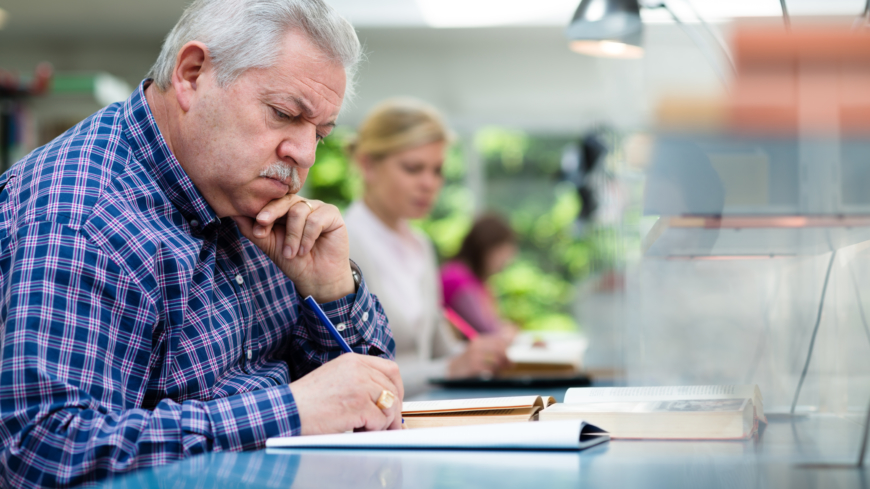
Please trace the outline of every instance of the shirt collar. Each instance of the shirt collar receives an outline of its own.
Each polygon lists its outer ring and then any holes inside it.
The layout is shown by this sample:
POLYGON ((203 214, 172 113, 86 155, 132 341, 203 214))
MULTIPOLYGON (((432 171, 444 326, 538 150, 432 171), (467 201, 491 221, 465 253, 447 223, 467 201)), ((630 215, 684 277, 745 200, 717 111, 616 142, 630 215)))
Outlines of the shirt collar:
POLYGON ((127 126, 125 130, 127 138, 137 159, 144 162, 152 174, 158 185, 188 222, 192 223, 192 227, 196 228, 194 221, 198 221, 200 229, 214 223, 220 223, 220 219, 193 183, 171 151, 160 131, 146 99, 144 91, 152 80, 145 79, 123 105, 122 110, 127 126))

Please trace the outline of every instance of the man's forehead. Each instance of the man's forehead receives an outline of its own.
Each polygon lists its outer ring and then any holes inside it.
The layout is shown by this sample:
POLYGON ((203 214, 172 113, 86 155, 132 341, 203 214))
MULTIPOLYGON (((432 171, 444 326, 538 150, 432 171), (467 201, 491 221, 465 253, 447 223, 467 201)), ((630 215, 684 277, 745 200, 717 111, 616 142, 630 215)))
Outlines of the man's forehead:
MULTIPOLYGON (((290 83, 308 93, 302 93, 309 99, 314 97, 321 98, 331 104, 340 106, 343 100, 347 81, 345 68, 341 63, 329 57, 305 35, 295 30, 291 30, 285 37, 280 56, 272 69, 279 80, 284 84, 290 83)), ((318 100, 307 100, 312 103, 318 100)))

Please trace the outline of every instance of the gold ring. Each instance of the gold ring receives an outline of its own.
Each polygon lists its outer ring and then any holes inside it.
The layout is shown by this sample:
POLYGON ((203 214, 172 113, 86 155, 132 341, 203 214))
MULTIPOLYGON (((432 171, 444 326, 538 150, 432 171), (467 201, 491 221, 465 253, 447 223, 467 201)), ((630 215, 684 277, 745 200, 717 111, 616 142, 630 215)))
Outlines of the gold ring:
POLYGON ((300 200, 293 204, 294 206, 300 202, 306 204, 312 213, 314 210, 310 202, 305 199, 300 199, 300 200))
POLYGON ((391 408, 394 403, 395 399, 395 395, 391 392, 387 390, 383 390, 377 400, 376 404, 378 408, 383 410, 391 408))

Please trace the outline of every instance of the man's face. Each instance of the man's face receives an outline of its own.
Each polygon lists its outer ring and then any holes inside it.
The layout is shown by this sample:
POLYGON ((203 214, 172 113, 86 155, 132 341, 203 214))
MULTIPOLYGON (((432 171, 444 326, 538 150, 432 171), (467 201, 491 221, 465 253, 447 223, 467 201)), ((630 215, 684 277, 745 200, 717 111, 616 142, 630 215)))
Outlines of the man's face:
POLYGON ((342 103, 346 81, 344 68, 337 62, 326 60, 304 35, 292 32, 285 37, 283 53, 273 68, 248 70, 226 89, 218 87, 212 69, 206 67, 197 81, 189 112, 185 113, 180 129, 182 135, 176 155, 193 182, 219 216, 244 216, 255 217, 268 202, 299 191, 314 161, 317 142, 331 132, 342 103))

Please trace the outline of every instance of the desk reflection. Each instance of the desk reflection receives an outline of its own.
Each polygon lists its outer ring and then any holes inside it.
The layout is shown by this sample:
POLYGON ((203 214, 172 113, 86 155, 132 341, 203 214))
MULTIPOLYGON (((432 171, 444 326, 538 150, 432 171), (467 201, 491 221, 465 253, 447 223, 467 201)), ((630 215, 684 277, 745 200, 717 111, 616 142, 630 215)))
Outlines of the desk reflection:
POLYGON ((770 425, 756 439, 737 441, 692 441, 618 440, 579 452, 447 451, 397 450, 347 450, 275 449, 250 452, 206 454, 168 465, 134 472, 117 478, 103 486, 113 488, 315 488, 418 488, 427 489, 478 488, 627 488, 642 487, 646 489, 763 489, 868 488, 867 480, 870 469, 819 470, 816 465, 855 463, 861 440, 863 415, 844 417, 833 415, 794 416, 770 414, 770 425))
MULTIPOLYGON (((493 483, 514 487, 539 487, 542 483, 551 487, 576 487, 580 482, 580 454, 576 452, 553 452, 378 450, 370 451, 280 449, 254 452, 206 454, 167 466, 143 470, 107 483, 104 487, 117 488, 149 487, 166 488, 206 488, 277 487, 298 489, 315 488, 324 489, 353 487, 363 489, 431 488, 448 486, 467 487, 492 487, 493 483)), ((584 456, 607 451, 606 445, 584 451, 584 456)))

